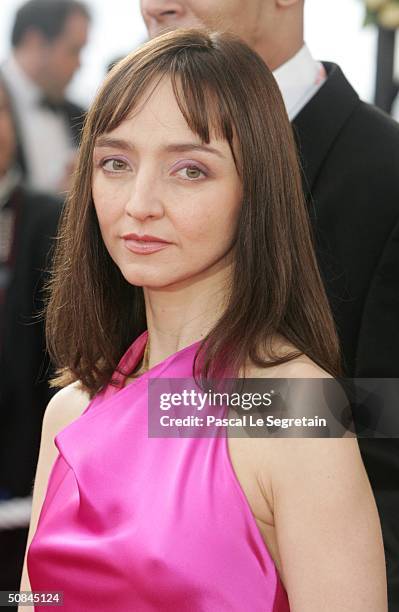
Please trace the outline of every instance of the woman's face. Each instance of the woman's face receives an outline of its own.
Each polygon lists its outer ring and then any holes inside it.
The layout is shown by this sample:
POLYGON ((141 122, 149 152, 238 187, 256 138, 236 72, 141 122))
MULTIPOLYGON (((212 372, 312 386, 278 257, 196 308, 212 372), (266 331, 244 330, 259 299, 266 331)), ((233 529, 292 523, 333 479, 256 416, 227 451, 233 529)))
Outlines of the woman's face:
POLYGON ((170 287, 207 276, 225 267, 231 259, 229 253, 233 243, 242 196, 242 187, 228 142, 213 138, 208 145, 202 145, 200 138, 190 130, 177 104, 169 79, 164 78, 149 99, 116 129, 99 137, 95 145, 92 190, 94 203, 104 243, 111 257, 129 284, 151 288, 170 287))

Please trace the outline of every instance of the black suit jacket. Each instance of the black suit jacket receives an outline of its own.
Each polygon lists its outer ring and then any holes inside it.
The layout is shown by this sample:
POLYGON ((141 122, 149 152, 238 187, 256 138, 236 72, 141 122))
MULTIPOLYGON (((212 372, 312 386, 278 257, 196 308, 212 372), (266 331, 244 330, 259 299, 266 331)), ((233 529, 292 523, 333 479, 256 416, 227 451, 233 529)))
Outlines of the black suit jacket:
MULTIPOLYGON (((352 377, 399 377, 399 125, 378 109, 361 101, 337 65, 325 63, 328 79, 293 122, 303 170, 303 179, 314 231, 319 264, 338 330, 344 357, 346 375, 352 377)), ((399 439, 364 439, 359 441, 363 458, 375 495, 382 523, 388 571, 390 611, 399 610, 399 439)))
POLYGON ((46 277, 45 271, 48 266, 48 255, 52 240, 56 233, 62 205, 61 201, 51 196, 40 194, 17 188, 13 195, 13 205, 18 207, 18 220, 16 236, 16 258, 2 313, 2 341, 0 351, 0 485, 3 495, 24 496, 31 494, 39 447, 42 418, 46 406, 52 394, 46 382, 49 366, 49 360, 45 353, 44 322, 35 322, 33 315, 43 307, 42 287, 46 277))

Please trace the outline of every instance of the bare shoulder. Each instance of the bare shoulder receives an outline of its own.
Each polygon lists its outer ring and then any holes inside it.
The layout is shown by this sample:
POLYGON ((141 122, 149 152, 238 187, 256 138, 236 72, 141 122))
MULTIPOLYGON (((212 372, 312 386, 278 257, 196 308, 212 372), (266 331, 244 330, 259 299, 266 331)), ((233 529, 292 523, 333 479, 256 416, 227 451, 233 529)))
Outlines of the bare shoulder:
POLYGON ((59 432, 79 417, 90 401, 89 395, 82 390, 78 382, 71 384, 57 392, 50 401, 46 409, 43 420, 41 440, 38 463, 36 473, 34 488, 32 519, 35 524, 43 499, 51 469, 58 454, 58 450, 55 444, 55 438, 59 432))
MULTIPOLYGON (((58 451, 54 443, 54 439, 59 432, 73 421, 79 417, 90 401, 89 393, 83 390, 79 382, 74 382, 57 392, 48 403, 43 420, 40 449, 34 485, 31 518, 27 542, 27 550, 35 533, 46 491, 51 471, 58 454, 58 451)), ((27 571, 25 554, 24 566, 21 581, 21 590, 30 590, 29 578, 27 571)))
POLYGON ((48 404, 46 408, 43 420, 40 450, 35 483, 35 489, 40 480, 40 485, 47 482, 50 471, 58 452, 54 442, 55 438, 59 432, 80 416, 90 401, 89 394, 82 389, 79 382, 74 382, 63 388, 54 395, 48 404))
MULTIPOLYGON (((268 367, 259 366, 251 362, 247 367, 246 372, 246 376, 252 378, 331 378, 331 375, 322 368, 309 357, 304 354, 299 355, 299 356, 279 365, 268 367)), ((297 348, 280 336, 276 336, 272 342, 273 353, 280 358, 298 352, 297 348)), ((268 360, 269 356, 265 354, 265 359, 268 360)))
MULTIPOLYGON (((285 483, 292 485, 292 479, 297 477, 299 483, 304 473, 313 473, 324 485, 328 480, 323 475, 330 473, 353 476, 353 471, 363 475, 363 466, 356 438, 345 430, 345 426, 334 419, 334 414, 340 414, 341 409, 346 406, 346 397, 338 382, 326 371, 306 355, 302 354, 282 364, 270 367, 264 367, 251 364, 246 371, 247 377, 261 379, 287 379, 287 385, 283 380, 278 391, 284 402, 284 415, 291 424, 287 423, 282 436, 264 436, 251 441, 256 462, 256 470, 259 481, 263 482, 266 491, 285 483), (295 420, 309 419, 316 415, 319 419, 325 417, 329 427, 335 426, 328 439, 322 435, 318 436, 313 432, 309 433, 305 426, 300 431, 294 430, 295 420), (323 379, 328 379, 326 386, 323 379)), ((276 352, 280 358, 298 351, 295 347, 279 338, 276 352)))
POLYGON ((276 366, 277 372, 279 377, 290 378, 332 378, 331 375, 308 357, 305 354, 286 363, 276 366))
POLYGON ((80 416, 89 403, 90 399, 88 392, 83 389, 79 381, 76 381, 58 391, 52 398, 47 406, 44 417, 43 424, 43 429, 50 430, 56 435, 59 431, 80 416))

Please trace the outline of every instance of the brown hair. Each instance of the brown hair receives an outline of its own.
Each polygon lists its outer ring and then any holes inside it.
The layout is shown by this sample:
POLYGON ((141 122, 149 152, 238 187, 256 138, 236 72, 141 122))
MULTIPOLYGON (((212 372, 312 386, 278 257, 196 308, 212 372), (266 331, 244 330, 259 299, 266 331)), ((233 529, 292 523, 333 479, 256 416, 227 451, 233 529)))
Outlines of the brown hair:
POLYGON ((243 199, 238 221, 235 245, 235 260, 230 294, 225 312, 201 344, 196 362, 203 378, 219 376, 226 370, 236 373, 248 360, 265 367, 285 362, 303 353, 333 375, 340 373, 338 342, 330 310, 317 267, 301 185, 301 178, 292 131, 278 87, 271 73, 259 56, 234 35, 191 29, 168 33, 150 41, 118 63, 109 74, 88 114, 84 129, 76 178, 63 215, 50 285, 46 320, 48 348, 59 371, 52 384, 59 387, 78 379, 93 395, 109 382, 121 356, 134 339, 146 329, 143 290, 128 283, 110 257, 102 240, 91 194, 94 143, 99 135, 113 130, 127 118, 143 97, 149 95, 164 76, 170 77, 179 107, 189 126, 205 143, 209 143, 211 133, 228 140, 243 184, 243 199), (278 332, 299 350, 284 356, 273 354, 270 340, 278 332), (233 134, 237 144, 233 151, 233 134))

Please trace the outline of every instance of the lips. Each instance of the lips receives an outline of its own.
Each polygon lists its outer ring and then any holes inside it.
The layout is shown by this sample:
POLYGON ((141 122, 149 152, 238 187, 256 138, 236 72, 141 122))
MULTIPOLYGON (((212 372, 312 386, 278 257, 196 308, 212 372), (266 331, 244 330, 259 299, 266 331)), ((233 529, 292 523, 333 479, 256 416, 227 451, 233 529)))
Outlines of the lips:
POLYGON ((133 233, 122 236, 126 248, 131 252, 144 255, 154 253, 164 249, 173 244, 160 238, 155 236, 147 235, 143 235, 141 236, 133 233))

